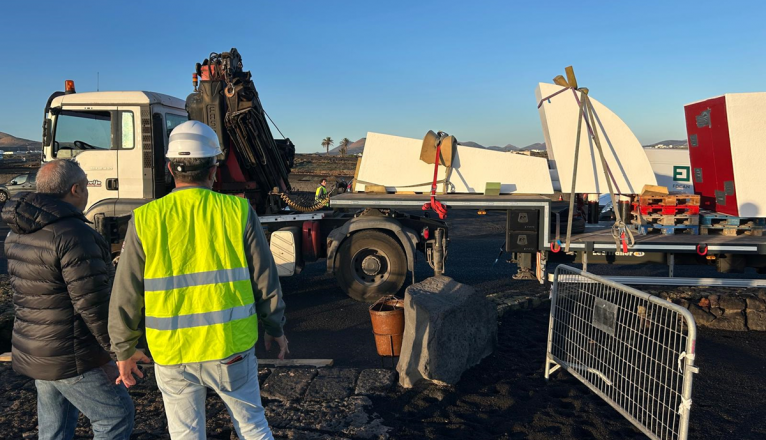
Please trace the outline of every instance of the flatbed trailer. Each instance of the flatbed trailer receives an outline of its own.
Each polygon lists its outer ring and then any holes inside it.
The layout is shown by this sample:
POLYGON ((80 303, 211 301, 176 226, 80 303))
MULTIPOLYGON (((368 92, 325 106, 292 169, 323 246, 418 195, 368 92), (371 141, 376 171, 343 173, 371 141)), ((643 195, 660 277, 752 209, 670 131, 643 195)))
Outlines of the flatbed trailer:
POLYGON ((618 250, 611 232, 611 224, 602 222, 596 225, 587 225, 585 232, 572 235, 570 242, 570 252, 566 253, 563 248, 558 252, 550 251, 556 240, 548 244, 549 250, 546 260, 549 263, 580 263, 586 271, 590 264, 666 264, 668 268, 668 277, 638 277, 614 276, 608 278, 626 284, 693 286, 766 287, 766 279, 703 278, 675 277, 675 266, 680 265, 715 265, 718 271, 724 273, 742 273, 749 267, 763 273, 766 268, 766 236, 741 235, 736 236, 684 234, 663 235, 659 234, 651 234, 641 235, 634 231, 635 244, 629 248, 627 253, 618 250))
MULTIPOLYGON (((550 239, 550 218, 552 214, 551 199, 545 196, 533 195, 507 195, 489 196, 481 194, 441 194, 436 197, 439 201, 447 206, 448 210, 470 210, 488 212, 492 211, 507 212, 510 218, 507 225, 505 250, 513 253, 512 260, 517 263, 519 269, 514 279, 537 279, 544 283, 544 273, 532 274, 533 258, 537 257, 537 269, 544 267, 544 246, 550 239), (512 212, 522 212, 526 215, 536 212, 536 217, 529 216, 530 223, 522 228, 532 227, 523 231, 514 231, 510 219, 512 212), (522 246, 512 246, 512 237, 515 232, 520 232, 526 243, 522 246)), ((370 209, 408 211, 420 211, 425 203, 430 202, 430 194, 349 193, 331 197, 330 208, 343 210, 370 209)), ((436 253, 432 255, 426 254, 436 274, 443 273, 446 251, 436 253)))
MULTIPOLYGON (((611 231, 612 222, 603 222, 585 226, 584 232, 572 233, 569 252, 564 251, 566 216, 561 214, 561 202, 554 201, 551 197, 535 195, 510 195, 488 196, 477 194, 437 194, 437 199, 451 210, 502 211, 508 212, 506 235, 506 250, 513 254, 512 261, 517 263, 519 270, 515 278, 520 279, 533 278, 544 284, 548 279, 548 265, 564 262, 579 263, 586 269, 593 264, 667 264, 669 277, 619 277, 621 281, 636 284, 749 286, 766 286, 766 280, 718 278, 684 278, 674 277, 675 265, 715 265, 720 272, 729 273, 743 272, 746 267, 756 268, 759 272, 766 270, 766 236, 741 235, 737 236, 677 234, 673 235, 651 234, 642 235, 633 230, 635 242, 625 253, 619 250, 611 231), (535 231, 536 245, 533 250, 526 248, 522 251, 508 244, 513 237, 511 217, 514 213, 523 212, 536 209, 539 214, 535 231)), ((395 194, 349 193, 332 197, 330 207, 337 210, 370 209, 418 211, 431 199, 429 194, 395 194)))

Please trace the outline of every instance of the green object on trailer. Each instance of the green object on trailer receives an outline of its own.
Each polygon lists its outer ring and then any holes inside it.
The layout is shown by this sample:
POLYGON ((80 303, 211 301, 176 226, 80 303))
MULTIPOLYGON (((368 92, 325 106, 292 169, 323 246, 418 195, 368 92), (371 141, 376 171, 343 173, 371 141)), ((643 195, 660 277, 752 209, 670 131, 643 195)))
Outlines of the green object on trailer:
POLYGON ((493 196, 498 196, 500 195, 501 183, 499 182, 487 182, 485 188, 484 195, 493 196))

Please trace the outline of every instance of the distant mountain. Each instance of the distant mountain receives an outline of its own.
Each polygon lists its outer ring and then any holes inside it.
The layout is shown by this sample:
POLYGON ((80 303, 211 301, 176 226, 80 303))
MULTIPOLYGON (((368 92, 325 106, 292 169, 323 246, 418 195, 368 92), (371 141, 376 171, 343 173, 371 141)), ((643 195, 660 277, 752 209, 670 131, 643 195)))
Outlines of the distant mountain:
MULTIPOLYGON (((474 148, 481 148, 495 151, 508 152, 540 150, 545 150, 545 143, 534 143, 525 147, 518 147, 511 144, 507 144, 503 147, 497 146, 490 146, 486 147, 476 142, 470 141, 460 141, 458 145, 474 148)), ((362 153, 364 149, 366 138, 361 138, 348 146, 347 155, 354 155, 362 153)), ((329 151, 329 155, 340 155, 340 147, 338 146, 329 151)), ((319 154, 324 154, 324 152, 320 152, 319 154)))
POLYGON ((478 148, 483 148, 498 151, 507 152, 522 151, 541 150, 545 151, 545 143, 536 143, 529 145, 525 147, 518 147, 512 144, 506 144, 504 147, 494 146, 485 147, 475 142, 469 141, 467 142, 460 142, 460 145, 473 147, 478 148))
POLYGON ((511 144, 508 144, 503 147, 499 148, 503 151, 507 151, 505 152, 512 151, 517 151, 519 148, 511 144))
MULTIPOLYGON (((362 138, 348 145, 346 155, 356 155, 362 153, 364 149, 366 138, 362 138)), ((330 155, 340 155, 340 145, 328 151, 330 155)))
POLYGON ((518 147, 515 146, 511 144, 506 145, 502 147, 498 146, 492 146, 486 147, 487 149, 496 151, 505 152, 509 152, 518 151, 518 147))
POLYGON ((534 143, 519 149, 520 150, 524 151, 539 150, 545 151, 546 149, 546 144, 544 143, 534 143))
POLYGON ((463 146, 467 146, 477 148, 482 148, 497 151, 507 152, 512 151, 516 151, 520 149, 512 144, 508 144, 502 147, 498 146, 490 146, 486 147, 482 145, 472 141, 467 141, 465 142, 459 142, 459 145, 463 146))
POLYGON ((468 141, 464 142, 463 141, 459 141, 458 144, 462 146, 466 146, 474 148, 482 148, 484 149, 488 147, 486 147, 482 145, 472 141, 468 141))
POLYGON ((18 138, 12 135, 6 133, 0 132, 0 150, 7 151, 18 151, 41 150, 41 142, 38 142, 26 139, 18 138))
POLYGON ((659 142, 649 145, 644 145, 644 148, 668 148, 683 149, 688 148, 688 142, 685 138, 684 140, 667 140, 659 142))

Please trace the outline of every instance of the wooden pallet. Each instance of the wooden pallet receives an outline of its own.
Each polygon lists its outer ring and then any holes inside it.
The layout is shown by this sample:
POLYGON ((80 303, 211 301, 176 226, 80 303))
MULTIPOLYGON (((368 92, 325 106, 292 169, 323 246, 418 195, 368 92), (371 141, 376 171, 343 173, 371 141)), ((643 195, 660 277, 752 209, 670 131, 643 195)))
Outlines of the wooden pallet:
POLYGON ((640 205, 636 203, 633 203, 633 210, 639 212, 643 215, 655 214, 666 215, 672 215, 685 214, 692 215, 699 214, 700 210, 700 205, 640 205))
POLYGON ((683 225, 669 226, 657 224, 649 224, 645 225, 637 225, 638 231, 641 235, 646 235, 652 232, 658 232, 664 235, 672 235, 686 233, 693 235, 698 235, 699 233, 700 226, 696 225, 683 225))
POLYGON ((632 214, 633 216, 633 223, 638 225, 657 224, 665 226, 672 226, 685 225, 692 226, 699 225, 699 215, 693 215, 684 214, 676 215, 672 215, 650 214, 646 215, 640 214, 634 211, 632 214))
POLYGON ((676 195, 650 196, 639 196, 639 205, 643 206, 656 205, 672 206, 683 205, 700 205, 700 195, 678 194, 676 195))
POLYGON ((766 218, 751 218, 739 217, 706 211, 701 214, 701 225, 710 226, 750 227, 758 226, 762 227, 766 227, 766 218))
POLYGON ((765 227, 761 226, 740 226, 740 227, 728 225, 711 226, 707 225, 700 225, 700 235, 713 235, 736 236, 742 235, 759 236, 763 236, 765 227))
POLYGON ((740 217, 707 211, 703 211, 700 215, 701 235, 716 235, 735 236, 742 235, 763 236, 766 228, 766 218, 752 218, 740 217))

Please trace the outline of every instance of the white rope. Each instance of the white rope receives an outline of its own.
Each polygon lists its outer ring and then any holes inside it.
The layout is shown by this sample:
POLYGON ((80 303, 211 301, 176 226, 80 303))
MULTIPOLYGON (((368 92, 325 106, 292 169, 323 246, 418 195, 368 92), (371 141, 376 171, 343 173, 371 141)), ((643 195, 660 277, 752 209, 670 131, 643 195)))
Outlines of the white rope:
MULTIPOLYGON (((684 373, 683 364, 684 359, 689 359, 689 360, 692 364, 696 356, 692 353, 693 354, 687 354, 684 350, 679 356, 678 363, 679 373, 682 374, 684 373)), ((696 368, 695 368, 691 370, 693 373, 696 372, 696 368)))
POLYGON ((689 411, 690 411, 692 403, 692 399, 682 399, 678 410, 679 414, 685 414, 689 411))
POLYGON ((679 373, 682 374, 683 374, 683 360, 687 357, 687 353, 685 351, 681 353, 679 357, 678 362, 679 373))

